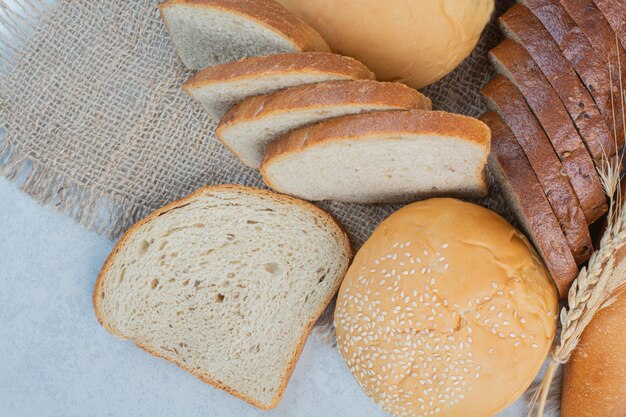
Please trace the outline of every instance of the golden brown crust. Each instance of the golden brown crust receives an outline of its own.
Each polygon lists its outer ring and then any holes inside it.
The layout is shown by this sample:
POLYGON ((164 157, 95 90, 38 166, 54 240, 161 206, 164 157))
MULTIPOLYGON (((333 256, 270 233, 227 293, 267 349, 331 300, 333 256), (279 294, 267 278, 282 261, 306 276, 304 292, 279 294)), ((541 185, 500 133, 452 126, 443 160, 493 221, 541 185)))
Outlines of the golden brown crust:
MULTIPOLYGON (((591 95, 576 73, 573 66, 563 54, 559 46, 536 16, 525 6, 518 3, 505 12, 498 20, 506 35, 521 43, 528 51, 558 94, 580 132, 593 158, 597 163, 601 163, 605 155, 613 155, 616 151, 612 133, 607 123, 608 119, 603 116, 591 95)), ((602 108, 606 111, 606 105, 610 99, 608 88, 601 88, 593 94, 600 103, 606 102, 602 108)))
POLYGON ((535 118, 519 90, 503 76, 498 75, 480 91, 486 97, 489 108, 499 114, 515 135, 518 142, 523 149, 538 178, 567 239, 573 256, 577 263, 581 263, 588 259, 592 250, 592 244, 586 220, 566 173, 548 138, 535 118))
POLYGON ((593 0, 594 3, 602 13, 613 30, 616 34, 623 48, 626 49, 626 4, 621 0, 593 0))
MULTIPOLYGON (((186 197, 171 203, 155 211, 129 228, 119 240, 106 260, 96 280, 92 297, 95 314, 98 321, 105 329, 115 336, 126 339, 128 338, 118 332, 106 322, 99 307, 100 293, 105 275, 111 266, 116 256, 132 234, 150 221, 172 210, 185 205, 190 201, 207 192, 227 190, 234 190, 242 192, 269 196, 278 200, 301 206, 310 210, 327 219, 328 223, 336 226, 339 236, 343 236, 344 251, 348 258, 352 257, 353 252, 346 232, 332 216, 313 204, 293 197, 261 189, 237 185, 217 185, 202 188, 186 197)), ((172 358, 167 358, 144 345, 140 341, 131 339, 138 347, 155 356, 171 361, 181 368, 195 376, 203 382, 225 391, 234 396, 239 398, 260 409, 271 409, 276 407, 282 398, 284 391, 303 348, 310 331, 332 299, 341 284, 341 280, 337 280, 335 287, 319 310, 310 320, 297 344, 294 354, 284 375, 281 386, 277 392, 276 398, 269 404, 260 403, 251 398, 216 380, 207 375, 201 374, 195 370, 191 370, 172 358)))
POLYGON ((552 277, 556 284, 561 297, 565 297, 572 282, 577 276, 579 272, 564 234, 528 160, 513 133, 500 117, 493 112, 488 111, 479 118, 490 127, 492 134, 492 143, 490 159, 490 167, 497 169, 507 184, 503 184, 503 188, 511 189, 512 196, 525 225, 529 234, 542 257, 552 277))
POLYGON ((626 344, 624 338, 626 334, 626 292, 622 292, 613 304, 597 313, 583 333, 579 343, 570 360, 566 365, 565 376, 561 406, 561 417, 624 417, 626 413, 626 344))
POLYGON ((427 134, 458 137, 477 144, 488 150, 490 145, 490 131, 484 123, 470 117, 439 111, 409 110, 411 111, 385 111, 345 117, 331 120, 297 130, 283 136, 272 143, 268 149, 260 171, 267 181, 264 167, 275 160, 286 156, 292 153, 304 152, 308 149, 331 141, 366 138, 373 135, 409 133, 413 132, 427 134))
POLYGON ((489 57, 496 65, 496 69, 508 78, 521 92, 549 138, 570 179, 573 188, 578 198, 587 223, 591 224, 600 218, 608 209, 603 188, 593 162, 564 106, 556 93, 534 60, 522 45, 510 39, 507 39, 489 52, 489 57))
POLYGON ((274 113, 282 113, 294 110, 327 106, 366 104, 384 106, 390 109, 406 110, 415 109, 430 110, 432 106, 431 100, 416 90, 399 83, 380 82, 369 80, 359 80, 357 81, 332 81, 299 86, 264 95, 250 97, 232 107, 222 120, 216 131, 217 136, 220 137, 220 132, 233 124, 264 117, 274 113))
POLYGON ((160 10, 170 7, 180 6, 201 7, 222 10, 229 13, 234 13, 249 19, 254 19, 259 23, 280 35, 302 52, 317 51, 330 52, 330 48, 317 31, 295 15, 279 4, 272 0, 169 0, 159 5, 160 10))
POLYGON ((316 73, 327 73, 350 79, 375 79, 374 74, 366 67, 358 61, 349 57, 323 52, 307 52, 303 53, 290 53, 248 58, 237 61, 209 67, 198 72, 183 84, 183 89, 187 90, 201 87, 208 84, 258 77, 270 74, 278 74, 295 72, 316 73))

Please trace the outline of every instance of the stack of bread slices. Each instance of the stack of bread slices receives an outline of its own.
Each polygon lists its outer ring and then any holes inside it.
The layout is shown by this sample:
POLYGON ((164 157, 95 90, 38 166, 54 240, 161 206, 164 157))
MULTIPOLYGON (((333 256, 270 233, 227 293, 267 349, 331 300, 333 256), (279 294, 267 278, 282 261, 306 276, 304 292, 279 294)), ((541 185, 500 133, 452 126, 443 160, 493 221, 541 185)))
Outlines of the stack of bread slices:
POLYGON ((331 199, 337 201, 360 203, 403 202, 441 194, 463 197, 481 197, 487 194, 486 168, 490 145, 490 131, 482 122, 469 117, 432 110, 431 100, 415 90, 399 83, 376 81, 373 73, 361 63, 351 58, 334 54, 316 31, 273 0, 169 0, 161 5, 161 12, 174 44, 183 62, 191 69, 200 69, 182 88, 203 106, 213 119, 220 121, 216 131, 217 138, 248 167, 260 170, 266 184, 280 192, 313 201, 331 199))
POLYGON ((619 87, 622 76, 618 62, 626 63, 626 56, 616 34, 623 35, 612 14, 604 7, 598 8, 592 0, 525 0, 511 8, 499 18, 499 23, 507 39, 490 51, 489 58, 499 74, 482 89, 489 111, 480 118, 491 128, 493 141, 490 168, 522 225, 543 257, 563 297, 578 272, 578 266, 588 260, 593 249, 588 227, 607 211, 606 198, 597 169, 615 156, 624 139, 619 87))

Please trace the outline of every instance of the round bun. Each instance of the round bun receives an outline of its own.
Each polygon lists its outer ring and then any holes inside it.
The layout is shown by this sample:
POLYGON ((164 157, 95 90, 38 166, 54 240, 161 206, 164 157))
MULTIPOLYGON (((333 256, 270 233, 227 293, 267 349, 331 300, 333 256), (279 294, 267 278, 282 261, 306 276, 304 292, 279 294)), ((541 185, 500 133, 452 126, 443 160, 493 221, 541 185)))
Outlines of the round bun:
POLYGON ((335 316, 338 346, 352 373, 370 397, 386 411, 396 416, 490 417, 514 402, 530 384, 546 359, 555 334, 558 305, 556 290, 543 263, 526 238, 501 217, 482 207, 452 199, 433 199, 406 206, 384 221, 357 254, 340 289, 335 316))
POLYGON ((495 0, 396 0, 392 1, 370 0, 277 0, 319 31, 334 52, 354 57, 362 62, 375 72, 379 80, 402 82, 415 88, 420 88, 439 80, 460 64, 474 49, 484 28, 489 21, 494 10, 495 0))

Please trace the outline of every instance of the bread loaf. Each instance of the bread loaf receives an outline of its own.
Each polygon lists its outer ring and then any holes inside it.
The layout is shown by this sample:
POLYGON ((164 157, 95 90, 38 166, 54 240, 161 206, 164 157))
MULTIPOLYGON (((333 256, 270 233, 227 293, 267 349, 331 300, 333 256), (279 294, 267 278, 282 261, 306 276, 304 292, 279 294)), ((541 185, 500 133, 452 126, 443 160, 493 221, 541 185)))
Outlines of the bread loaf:
POLYGON ((579 271, 569 248, 568 243, 547 199, 527 158, 512 132, 500 117, 492 112, 488 111, 479 118, 490 127, 492 134, 492 148, 489 160, 489 168, 498 185, 498 192, 502 192, 520 225, 538 250, 546 265, 561 294, 565 293, 570 284, 577 276, 579 271))
MULTIPOLYGON (((608 75, 603 73, 596 82, 594 76, 588 85, 590 90, 601 105, 596 105, 594 99, 578 76, 572 65, 564 55, 556 42, 540 21, 533 14, 527 7, 518 3, 505 12, 499 19, 499 24, 506 36, 522 44, 528 51, 542 71, 562 101, 585 142, 595 162, 600 164, 606 155, 613 155, 616 150, 612 129, 609 129, 608 118, 604 117, 600 111, 599 106, 610 117, 610 89, 604 85, 604 78, 608 79, 608 75)), ((585 67, 583 63, 580 74, 585 80, 590 80, 586 73, 591 73, 594 67, 585 67)), ((601 66, 596 65, 598 72, 601 66)), ((568 42, 564 38, 562 43, 568 42)))
POLYGON ((166 206, 135 225, 122 237, 107 260, 97 280, 93 295, 94 308, 99 322, 114 335, 128 339, 147 352, 173 362, 202 380, 262 408, 273 408, 278 404, 311 328, 335 293, 348 266, 351 252, 346 235, 329 215, 309 203, 261 190, 238 186, 216 186, 202 189, 184 199, 166 206))
POLYGON ((479 39, 494 10, 494 0, 393 0, 393 2, 377 0, 277 0, 319 31, 335 52, 354 57, 365 64, 376 73, 379 80, 401 82, 415 88, 421 88, 440 79, 451 71, 471 53, 479 39))
POLYGON ((339 118, 294 131, 274 141, 269 147, 261 168, 261 173, 266 184, 280 192, 311 200, 329 200, 358 203, 404 202, 432 195, 453 195, 469 197, 483 196, 488 192, 485 170, 490 144, 490 130, 481 122, 469 117, 443 112, 413 110, 378 112, 339 118))
POLYGON ((493 416, 516 400, 530 384, 541 367, 550 349, 555 332, 558 307, 556 291, 541 260, 526 238, 498 215, 482 207, 452 199, 431 199, 406 206, 383 221, 357 254, 340 289, 335 314, 337 345, 351 372, 368 395, 387 412, 395 416, 435 416, 444 417, 493 416))
POLYGON ((499 72, 507 77, 520 91, 524 96, 529 106, 542 126, 558 156, 577 196, 588 224, 593 223, 606 213, 607 209, 605 194, 595 167, 591 158, 564 106, 552 87, 536 63, 522 45, 508 38, 489 52, 489 58, 499 72))
POLYGON ((594 4, 598 7, 617 36, 621 44, 622 48, 626 49, 626 3, 622 0, 593 0, 594 4))
POLYGON ((597 314, 586 328, 570 360, 566 365, 562 400, 561 405, 561 417, 624 417, 626 413, 626 343, 624 338, 626 334, 626 292, 622 292, 614 303, 597 314))
POLYGON ((375 75, 359 62, 351 58, 330 53, 291 53, 249 58, 238 61, 206 68, 189 79, 183 86, 183 90, 200 102, 207 111, 218 122, 234 104, 248 97, 272 92, 286 88, 301 85, 327 81, 339 80, 374 79, 375 75))
MULTIPOLYGON (((545 133, 533 115, 524 98, 517 88, 504 77, 500 75, 495 78, 481 90, 486 99, 489 108, 499 114, 514 133, 518 142, 524 151, 537 177, 566 237, 576 263, 581 263, 588 259, 592 251, 592 245, 588 230, 588 226, 578 200, 564 171, 561 163, 545 133)), ((561 292, 561 296, 566 296, 566 292, 561 292)))
POLYGON ((375 111, 420 109, 431 110, 431 100, 415 90, 400 83, 387 83, 369 80, 359 81, 335 81, 294 87, 275 93, 247 98, 233 107, 225 116, 216 131, 216 136, 248 166, 257 169, 261 166, 268 145, 278 137, 291 131, 311 124, 338 117, 375 111))
POLYGON ((159 6, 161 14, 172 40, 183 63, 190 69, 198 70, 208 66, 233 61, 252 56, 263 56, 277 53, 318 51, 329 52, 329 47, 318 33, 308 25, 273 0, 167 0, 159 6))

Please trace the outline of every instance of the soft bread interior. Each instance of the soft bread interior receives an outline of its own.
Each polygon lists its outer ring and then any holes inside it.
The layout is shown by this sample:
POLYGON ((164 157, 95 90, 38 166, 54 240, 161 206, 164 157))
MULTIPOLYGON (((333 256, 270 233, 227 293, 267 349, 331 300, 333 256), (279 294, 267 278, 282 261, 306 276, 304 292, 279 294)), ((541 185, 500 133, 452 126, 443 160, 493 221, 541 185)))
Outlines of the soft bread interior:
POLYGON ((250 19, 234 13, 213 8, 178 5, 161 8, 173 41, 184 64, 190 69, 199 70, 212 65, 238 60, 246 57, 267 55, 288 52, 297 52, 297 48, 287 38, 267 27, 250 19))
POLYGON ((321 106, 312 108, 288 109, 260 117, 227 125, 218 130, 218 136, 224 143, 231 150, 248 166, 258 169, 261 165, 267 148, 272 141, 281 135, 296 129, 315 123, 343 116, 365 113, 375 111, 398 110, 394 107, 378 104, 347 104, 343 105, 321 106))
POLYGON ((339 227, 320 211, 292 200, 278 199, 269 193, 254 194, 228 189, 224 191, 208 191, 150 220, 127 236, 101 275, 94 296, 96 310, 101 321, 114 334, 131 339, 152 353, 172 361, 198 376, 264 408, 275 407, 309 328, 318 317, 338 286, 349 262, 349 245, 339 227))
POLYGON ((269 93, 290 87, 327 81, 347 80, 349 77, 329 73, 317 72, 290 72, 285 71, 256 77, 247 77, 223 82, 209 83, 199 86, 194 86, 187 88, 187 92, 198 101, 214 119, 220 120, 233 105, 247 97, 269 93))
POLYGON ((287 152, 265 161, 262 170, 265 181, 278 191, 315 201, 325 199, 356 203, 395 202, 412 201, 419 197, 446 195, 470 197, 482 196, 486 191, 486 182, 483 168, 487 157, 485 150, 479 145, 459 138, 424 134, 373 135, 365 138, 329 140, 294 153, 287 152))

